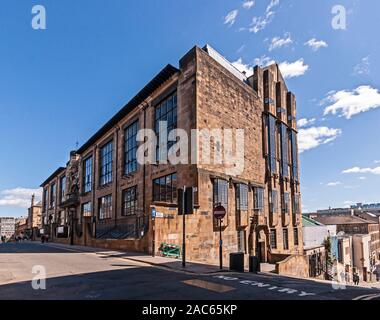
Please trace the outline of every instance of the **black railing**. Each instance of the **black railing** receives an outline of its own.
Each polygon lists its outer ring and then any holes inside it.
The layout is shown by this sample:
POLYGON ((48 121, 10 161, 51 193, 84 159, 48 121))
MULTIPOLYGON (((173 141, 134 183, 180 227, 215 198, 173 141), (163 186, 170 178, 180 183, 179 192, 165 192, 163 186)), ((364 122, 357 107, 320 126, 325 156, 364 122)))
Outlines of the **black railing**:
POLYGON ((130 216, 132 217, 127 217, 120 220, 115 224, 115 220, 105 221, 98 221, 96 224, 96 239, 140 239, 147 233, 149 226, 149 216, 130 216))

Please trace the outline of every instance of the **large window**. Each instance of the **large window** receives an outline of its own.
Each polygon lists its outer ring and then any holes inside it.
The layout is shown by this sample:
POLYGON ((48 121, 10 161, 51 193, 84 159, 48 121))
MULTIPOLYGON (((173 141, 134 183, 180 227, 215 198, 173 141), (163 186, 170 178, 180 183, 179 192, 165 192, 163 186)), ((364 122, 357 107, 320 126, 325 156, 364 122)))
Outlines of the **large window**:
POLYGON ((224 207, 227 211, 228 205, 228 182, 225 180, 219 179, 215 179, 213 183, 213 201, 214 207, 220 205, 224 206, 224 207))
POLYGON ((276 229, 272 229, 270 232, 270 245, 272 249, 277 249, 277 238, 276 229))
POLYGON ((276 119, 273 115, 268 115, 268 158, 269 168, 271 173, 277 173, 277 162, 276 151, 277 147, 276 142, 277 141, 276 136, 277 134, 276 119))
POLYGON ((46 187, 43 191, 43 200, 44 212, 46 212, 48 207, 48 190, 46 187))
POLYGON ((157 139, 156 158, 158 161, 162 158, 160 157, 161 151, 164 155, 165 150, 160 150, 159 143, 160 145, 160 138, 164 132, 160 132, 160 128, 159 123, 162 122, 167 122, 167 135, 166 139, 167 145, 167 151, 175 144, 175 141, 168 141, 168 136, 171 131, 177 128, 177 94, 175 93, 170 96, 163 101, 156 107, 155 112, 155 131, 157 139))
POLYGON ((255 187, 254 190, 254 209, 257 210, 262 211, 264 208, 264 189, 260 187, 255 187))
POLYGON ((132 124, 126 128, 124 138, 124 147, 125 153, 124 157, 125 173, 127 175, 137 170, 137 161, 136 157, 137 149, 137 142, 136 138, 138 129, 138 121, 137 121, 132 124))
POLYGON ((83 185, 84 193, 87 193, 92 191, 92 178, 93 158, 91 157, 89 157, 83 161, 83 169, 84 167, 83 176, 83 185))
POLYGON ((111 140, 110 142, 103 146, 100 150, 100 185, 102 186, 108 184, 112 182, 113 166, 113 143, 111 140))
POLYGON ((177 177, 176 173, 174 173, 169 175, 153 180, 153 201, 158 201, 170 203, 177 203, 177 177))
POLYGON ((61 203, 65 201, 65 197, 66 181, 66 176, 64 176, 60 178, 60 201, 61 203))
POLYGON ((287 127, 286 125, 282 123, 281 126, 281 173, 282 177, 287 177, 288 175, 288 136, 289 138, 287 127))
POLYGON ((85 217, 91 217, 92 215, 92 204, 91 202, 87 202, 87 203, 82 204, 82 216, 85 217))
POLYGON ((289 242, 288 233, 288 229, 283 229, 283 244, 284 250, 289 250, 289 242))
POLYGON ((300 213, 300 212, 299 195, 295 194, 293 194, 293 206, 292 211, 293 209, 293 215, 296 215, 300 213))
POLYGON ((56 193, 56 185, 57 184, 53 183, 50 188, 50 206, 51 208, 55 207, 56 193))
POLYGON ((290 196, 288 192, 284 192, 282 198, 283 196, 282 201, 283 212, 286 214, 289 214, 289 210, 290 196))
POLYGON ((125 216, 136 215, 137 211, 137 186, 134 186, 123 191, 123 195, 122 199, 123 203, 122 208, 122 215, 125 216))
POLYGON ((106 195, 108 196, 101 197, 99 200, 99 219, 101 220, 108 219, 112 218, 112 195, 106 195))
POLYGON ((299 179, 298 174, 298 158, 297 139, 297 133, 293 130, 292 129, 290 135, 291 145, 292 165, 292 179, 294 182, 298 182, 299 179))
POLYGON ((276 214, 278 211, 278 194, 277 190, 272 190, 270 191, 269 204, 269 210, 271 214, 276 214))
POLYGON ((298 228, 294 228, 293 230, 294 234, 294 245, 297 246, 299 245, 299 239, 298 232, 298 228))
POLYGON ((241 210, 246 211, 248 210, 248 185, 242 184, 237 184, 236 187, 236 200, 237 210, 241 210))

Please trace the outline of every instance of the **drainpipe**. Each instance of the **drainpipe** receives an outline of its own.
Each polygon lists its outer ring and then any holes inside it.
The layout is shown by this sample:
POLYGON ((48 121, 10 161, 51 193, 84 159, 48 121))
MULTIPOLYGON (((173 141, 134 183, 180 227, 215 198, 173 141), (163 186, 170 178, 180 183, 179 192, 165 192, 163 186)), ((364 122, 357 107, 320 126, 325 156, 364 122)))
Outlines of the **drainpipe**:
POLYGON ((118 144, 120 127, 118 126, 116 127, 115 128, 116 132, 115 143, 115 165, 114 172, 115 176, 114 187, 114 192, 115 194, 114 201, 115 207, 114 205, 115 223, 115 227, 117 227, 117 217, 118 191, 118 149, 118 144))
POLYGON ((95 196, 96 182, 96 172, 97 172, 96 168, 97 158, 97 145, 95 145, 93 149, 92 162, 93 163, 92 168, 92 214, 92 218, 93 220, 91 221, 92 225, 91 232, 92 230, 92 237, 95 237, 96 235, 96 220, 97 216, 95 210, 95 205, 96 200, 95 196))

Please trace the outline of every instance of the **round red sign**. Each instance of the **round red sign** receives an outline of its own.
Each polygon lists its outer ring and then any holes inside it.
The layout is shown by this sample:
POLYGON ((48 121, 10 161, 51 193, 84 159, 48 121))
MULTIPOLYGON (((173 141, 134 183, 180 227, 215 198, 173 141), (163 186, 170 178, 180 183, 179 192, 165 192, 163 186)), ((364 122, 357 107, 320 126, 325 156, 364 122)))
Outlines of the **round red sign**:
POLYGON ((226 213, 226 209, 221 205, 214 207, 214 212, 213 210, 214 216, 217 219, 223 219, 225 217, 226 213))

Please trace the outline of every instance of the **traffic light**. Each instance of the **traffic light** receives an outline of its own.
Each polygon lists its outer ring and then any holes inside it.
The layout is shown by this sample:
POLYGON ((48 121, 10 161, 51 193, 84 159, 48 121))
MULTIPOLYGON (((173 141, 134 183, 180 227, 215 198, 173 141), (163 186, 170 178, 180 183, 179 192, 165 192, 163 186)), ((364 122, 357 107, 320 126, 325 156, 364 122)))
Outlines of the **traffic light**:
POLYGON ((186 215, 189 215, 194 213, 194 191, 192 187, 187 187, 185 191, 185 194, 183 189, 178 189, 178 214, 183 216, 184 210, 186 215), (184 204, 183 206, 183 202, 185 202, 184 204))

